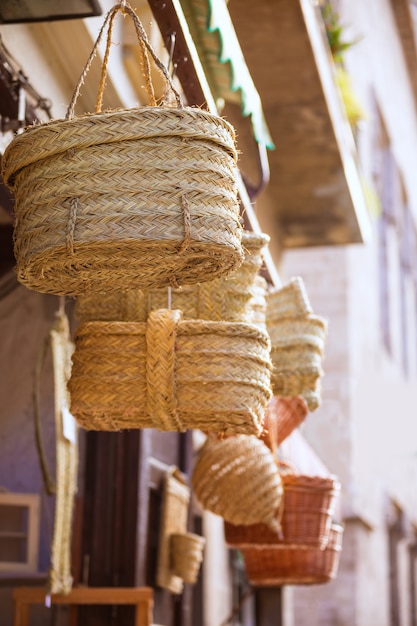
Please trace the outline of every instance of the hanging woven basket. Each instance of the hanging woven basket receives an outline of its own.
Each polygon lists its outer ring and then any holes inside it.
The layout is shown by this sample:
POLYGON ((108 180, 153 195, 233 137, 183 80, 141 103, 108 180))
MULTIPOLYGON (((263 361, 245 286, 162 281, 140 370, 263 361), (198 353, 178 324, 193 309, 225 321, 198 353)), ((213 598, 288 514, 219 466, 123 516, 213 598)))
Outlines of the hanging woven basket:
POLYGON ((203 551, 205 543, 205 539, 199 535, 192 533, 184 533, 182 534, 172 534, 170 537, 171 561, 171 568, 174 574, 182 579, 185 583, 193 584, 197 581, 198 575, 203 557, 203 551))
POLYGON ((337 574, 342 547, 343 533, 343 527, 336 524, 332 524, 327 546, 323 549, 301 549, 296 547, 280 548, 273 546, 255 546, 242 548, 242 553, 244 560, 247 578, 252 585, 257 586, 304 585, 325 583, 334 579, 337 574))
POLYGON ((255 327, 247 324, 182 319, 180 310, 167 310, 152 311, 146 323, 130 322, 88 322, 80 325, 76 333, 72 372, 69 384, 71 399, 71 412, 83 428, 108 431, 129 428, 155 428, 168 431, 184 431, 190 427, 232 434, 240 433, 255 434, 260 432, 265 407, 270 399, 270 366, 268 336, 255 327))
POLYGON ((181 310, 186 319, 202 319, 216 321, 240 322, 253 323, 253 302, 258 303, 260 290, 256 278, 262 278, 257 276, 262 264, 262 251, 269 240, 268 235, 244 231, 242 237, 242 242, 245 252, 244 261, 238 269, 226 276, 195 285, 188 285, 180 288, 164 289, 135 290, 110 292, 105 294, 92 294, 81 296, 77 299, 76 315, 81 321, 146 321, 150 311, 170 306, 181 310))
POLYGON ((233 525, 225 522, 225 533, 226 541, 231 547, 241 548, 247 546, 273 544, 282 548, 293 546, 305 549, 309 548, 324 549, 328 542, 331 522, 334 512, 334 506, 341 487, 336 478, 315 477, 288 473, 283 473, 281 476, 283 488, 283 503, 281 521, 282 536, 278 536, 264 524, 244 525, 233 525))
POLYGON ((282 486, 280 476, 272 453, 264 443, 255 437, 242 435, 221 440, 212 436, 208 437, 197 460, 192 477, 192 487, 197 498, 204 508, 235 524, 253 524, 257 522, 264 522, 265 526, 274 537, 278 534, 279 526, 277 519, 282 497, 282 486))
POLYGON ((203 282, 233 270, 241 263, 243 256, 235 174, 237 158, 234 130, 224 119, 198 108, 184 107, 167 71, 156 55, 138 18, 128 3, 120 3, 108 13, 69 107, 66 119, 31 127, 15 137, 6 150, 2 162, 3 180, 15 195, 15 253, 19 281, 31 289, 42 292, 66 295, 203 282), (150 105, 134 109, 101 112, 101 108, 114 18, 119 11, 133 19, 144 61, 144 69, 150 105), (74 117, 74 108, 79 92, 106 27, 107 45, 95 113, 74 117), (151 84, 148 52, 165 78, 168 88, 176 99, 176 106, 157 105, 151 84))
POLYGON ((269 403, 265 416, 264 427, 267 429, 273 429, 273 434, 275 446, 279 446, 305 419, 308 413, 307 405, 303 398, 299 397, 288 397, 274 396, 269 403))
POLYGON ((294 277, 286 284, 278 289, 271 290, 268 295, 268 321, 272 321, 280 319, 304 317, 314 312, 313 311, 303 281, 301 277, 294 277))

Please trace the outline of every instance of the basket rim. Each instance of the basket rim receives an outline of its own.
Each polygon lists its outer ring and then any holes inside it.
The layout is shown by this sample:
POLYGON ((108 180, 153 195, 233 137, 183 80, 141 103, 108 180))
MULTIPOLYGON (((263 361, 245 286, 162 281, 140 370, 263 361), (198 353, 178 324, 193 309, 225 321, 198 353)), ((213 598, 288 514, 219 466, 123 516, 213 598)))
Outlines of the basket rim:
POLYGON ((115 109, 97 113, 85 113, 70 119, 58 119, 26 127, 23 133, 15 136, 4 152, 2 159, 2 173, 4 181, 7 185, 12 185, 14 176, 18 170, 34 163, 41 159, 64 153, 73 147, 87 147, 93 145, 104 145, 129 139, 141 139, 149 137, 166 137, 179 136, 211 141, 223 147, 237 160, 237 152, 235 144, 235 131, 231 124, 221 117, 217 115, 196 107, 148 106, 115 109), (96 133, 98 127, 121 121, 127 118, 132 125, 123 136, 106 134, 101 136, 96 133), (141 120, 145 115, 148 120, 158 120, 165 119, 171 122, 165 130, 151 129, 141 133, 141 120), (45 144, 40 155, 33 151, 33 142, 40 138, 45 144), (203 130, 196 126, 196 120, 202 120, 207 126, 203 130), (82 140, 71 131, 79 132, 83 126, 82 140), (215 125, 221 132, 210 131, 210 125, 215 125), (25 146, 30 146, 32 150, 25 150, 25 146))

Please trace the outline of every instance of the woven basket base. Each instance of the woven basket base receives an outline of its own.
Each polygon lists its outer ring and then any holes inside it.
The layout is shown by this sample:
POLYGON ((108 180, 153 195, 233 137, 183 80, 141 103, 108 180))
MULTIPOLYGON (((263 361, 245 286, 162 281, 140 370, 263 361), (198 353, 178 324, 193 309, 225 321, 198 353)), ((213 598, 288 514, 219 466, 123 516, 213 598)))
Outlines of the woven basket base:
POLYGON ((121 241, 74 243, 74 253, 70 254, 62 247, 45 250, 41 253, 31 255, 28 259, 20 258, 18 262, 18 280, 28 288, 43 293, 74 296, 90 292, 120 291, 138 288, 174 286, 202 282, 203 274, 209 280, 229 272, 241 263, 242 257, 239 249, 211 243, 191 242, 183 253, 179 252, 182 242, 135 241, 121 241), (77 259, 77 253, 86 259, 86 250, 92 258, 91 267, 77 259))

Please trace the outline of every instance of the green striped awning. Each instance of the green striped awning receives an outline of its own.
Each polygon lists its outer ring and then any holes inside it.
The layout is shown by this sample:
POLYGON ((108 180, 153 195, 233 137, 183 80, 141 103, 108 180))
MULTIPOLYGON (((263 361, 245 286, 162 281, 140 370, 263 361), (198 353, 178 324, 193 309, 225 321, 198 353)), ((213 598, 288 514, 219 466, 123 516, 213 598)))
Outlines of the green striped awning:
POLYGON ((221 101, 232 102, 240 105, 243 116, 250 116, 255 140, 270 149, 275 148, 266 123, 259 94, 254 84, 245 61, 225 0, 180 0, 192 36, 198 51, 212 93, 221 108, 221 101))

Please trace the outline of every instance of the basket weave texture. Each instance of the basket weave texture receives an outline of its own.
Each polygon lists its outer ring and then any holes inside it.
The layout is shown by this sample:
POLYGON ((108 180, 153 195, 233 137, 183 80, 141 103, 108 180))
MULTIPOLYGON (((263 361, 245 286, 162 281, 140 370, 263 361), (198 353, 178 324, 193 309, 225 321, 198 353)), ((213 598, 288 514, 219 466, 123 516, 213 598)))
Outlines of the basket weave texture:
POLYGON ((108 430, 150 427, 168 431, 183 431, 190 427, 232 434, 240 433, 256 434, 260 432, 265 408, 270 398, 270 375, 269 338, 256 327, 246 324, 182 319, 180 311, 164 309, 152 312, 147 323, 129 322, 88 322, 80 325, 76 333, 72 372, 69 384, 71 399, 71 411, 81 426, 87 429, 108 430))
POLYGON ((205 543, 205 539, 199 535, 192 533, 185 533, 183 534, 172 534, 170 538, 171 558, 171 568, 175 575, 180 577, 183 581, 190 584, 194 584, 197 579, 203 557, 203 551, 205 543))
POLYGON ((276 519, 282 496, 282 486, 280 476, 272 453, 263 442, 253 436, 241 435, 220 440, 212 436, 208 437, 197 460, 192 477, 192 487, 197 498, 204 508, 235 524, 251 524, 264 521, 269 532, 275 537, 279 528, 276 519))
POLYGON ((225 522, 225 530, 226 542, 231 546, 239 548, 255 544, 262 545, 274 545, 281 548, 295 546, 304 549, 311 548, 324 549, 328 542, 331 523, 334 512, 335 501, 340 489, 340 485, 335 478, 314 477, 294 474, 281 474, 284 494, 281 521, 282 537, 271 531, 265 524, 243 525, 233 525, 225 522))
POLYGON ((329 541, 325 549, 302 549, 295 547, 280 549, 273 546, 259 546, 242 549, 245 565, 247 578, 254 586, 304 585, 325 583, 335 578, 337 574, 342 547, 343 533, 343 528, 336 524, 332 524, 329 537, 329 541))
MULTIPOLYGON (((156 56, 136 15, 129 5, 121 3, 107 14, 103 27, 110 24, 107 45, 109 50, 114 16, 119 11, 129 15, 136 26, 143 53, 150 53, 177 99, 177 106, 144 106, 136 109, 101 112, 100 92, 95 113, 74 117, 72 109, 102 34, 102 29, 75 91, 66 119, 28 128, 12 141, 5 152, 2 165, 4 181, 15 195, 15 252, 19 281, 31 289, 52 294, 65 295, 202 282, 231 271, 241 263, 243 256, 235 174, 237 159, 234 130, 225 120, 206 111, 184 107, 166 69, 156 56)), ((103 89, 106 75, 106 61, 103 66, 103 89)))
POLYGON ((271 400, 265 415, 264 428, 274 430, 273 435, 275 446, 279 446, 304 420, 308 413, 308 409, 306 403, 302 397, 288 397, 274 396, 271 400))
MULTIPOLYGON (((169 298, 171 307, 181 310, 185 318, 219 321, 255 323, 254 307, 262 307, 262 296, 260 283, 256 279, 265 280, 257 274, 262 266, 262 250, 269 240, 267 235, 243 231, 242 242, 245 252, 244 261, 238 269, 226 276, 195 285, 189 285, 179 288, 172 288, 169 293, 167 289, 132 290, 121 292, 110 292, 106 294, 91 294, 80 296, 77 300, 76 314, 81 321, 146 321, 150 311, 167 307, 169 298)), ((266 308, 266 300, 264 294, 263 303, 266 308)), ((263 331, 267 329, 264 323, 263 331)))
POLYGON ((268 294, 267 309, 267 327, 271 340, 271 358, 273 363, 272 386, 275 395, 288 396, 303 396, 310 410, 316 409, 320 401, 320 396, 318 382, 323 373, 322 366, 327 330, 327 322, 323 318, 313 314, 305 292, 302 280, 298 277, 281 289, 268 294))

